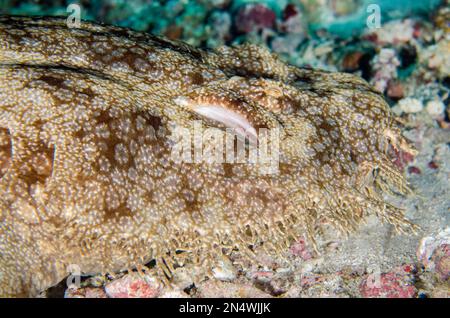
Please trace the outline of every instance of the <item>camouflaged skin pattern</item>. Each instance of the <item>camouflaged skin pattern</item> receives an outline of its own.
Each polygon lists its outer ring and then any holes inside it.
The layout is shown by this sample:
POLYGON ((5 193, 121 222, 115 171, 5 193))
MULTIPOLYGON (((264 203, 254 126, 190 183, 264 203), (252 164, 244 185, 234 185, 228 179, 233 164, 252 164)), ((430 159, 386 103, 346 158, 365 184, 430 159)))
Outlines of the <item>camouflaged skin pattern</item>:
POLYGON ((383 98, 362 79, 353 75, 304 69, 288 65, 263 48, 249 45, 206 51, 144 33, 83 22, 80 28, 67 28, 64 19, 1 17, 0 25, 0 296, 33 296, 64 279, 69 264, 77 264, 83 273, 110 273, 134 267, 142 268, 149 260, 156 260, 156 276, 169 280, 174 266, 193 261, 209 270, 220 255, 235 252, 254 262, 253 252, 261 247, 271 255, 281 255, 293 240, 305 233, 313 241, 320 224, 331 224, 342 233, 354 231, 366 215, 373 213, 402 231, 412 227, 403 217, 402 210, 384 202, 382 193, 408 193, 408 186, 387 155, 388 147, 407 148, 383 98), (226 128, 228 123, 237 121, 255 129, 280 129, 278 174, 259 174, 257 165, 233 163, 198 163, 176 162, 171 156, 174 126, 190 126, 194 120, 202 120, 204 127, 226 128))

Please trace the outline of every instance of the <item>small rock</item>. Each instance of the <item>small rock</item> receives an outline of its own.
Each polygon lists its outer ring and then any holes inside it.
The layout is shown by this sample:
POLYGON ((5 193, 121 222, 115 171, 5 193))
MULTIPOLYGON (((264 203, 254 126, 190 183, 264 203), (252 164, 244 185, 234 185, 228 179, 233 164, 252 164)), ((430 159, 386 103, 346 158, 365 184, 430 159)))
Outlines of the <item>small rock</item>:
POLYGON ((434 236, 429 236, 422 238, 419 244, 416 254, 418 259, 426 268, 433 269, 435 263, 431 262, 433 254, 438 247, 442 245, 450 245, 450 228, 446 228, 446 229, 440 232, 434 236))
POLYGON ((445 106, 441 101, 437 100, 431 100, 433 101, 429 101, 426 105, 426 109, 428 113, 432 118, 436 118, 440 117, 444 114, 445 106))
POLYGON ((409 167, 408 168, 408 173, 413 174, 421 174, 421 170, 417 167, 413 166, 409 167))
POLYGON ((142 277, 135 273, 131 273, 109 283, 105 286, 105 290, 107 295, 112 298, 155 298, 160 294, 161 288, 160 284, 152 277, 148 275, 142 277))
POLYGON ((435 236, 430 236, 423 238, 420 242, 419 247, 416 254, 419 260, 423 265, 427 271, 431 272, 435 272, 439 280, 446 281, 450 278, 450 228, 446 228, 446 229, 435 236))
POLYGON ((270 9, 264 5, 260 4, 246 4, 238 10, 238 12, 236 15, 235 23, 237 31, 244 33, 248 33, 266 28, 273 28, 276 18, 276 14, 270 9))
POLYGON ((173 274, 172 283, 176 285, 177 287, 181 289, 185 289, 194 284, 194 277, 197 273, 196 272, 193 268, 180 267, 175 269, 175 271, 171 274, 173 274))
POLYGON ((408 98, 410 97, 402 99, 401 99, 398 103, 401 110, 406 113, 417 113, 423 110, 423 105, 421 101, 415 98, 408 98))
POLYGON ((390 272, 378 275, 374 274, 368 275, 359 286, 362 297, 377 298, 413 298, 418 293, 412 282, 412 275, 410 275, 414 266, 412 265, 407 265, 395 269, 390 272))
POLYGON ((388 48, 384 48, 372 59, 371 64, 373 73, 374 73, 372 78, 370 81, 374 86, 377 90, 384 93, 388 85, 388 83, 397 78, 397 67, 401 64, 397 57, 396 50, 388 48))
POLYGON ((377 28, 370 30, 366 34, 366 38, 374 41, 379 44, 383 45, 388 44, 398 44, 407 43, 411 41, 415 34, 415 21, 408 19, 403 20, 394 20, 383 24, 383 28, 377 28))
POLYGON ((436 70, 439 78, 443 78, 447 77, 450 72, 450 55, 449 51, 450 45, 450 39, 444 38, 436 43, 435 45, 431 45, 427 47, 422 52, 420 56, 421 62, 426 65, 431 69, 436 70))
POLYGON ((229 259, 224 257, 218 262, 218 266, 214 267, 212 271, 213 271, 214 278, 215 278, 222 281, 231 281, 235 279, 236 277, 237 272, 233 265, 229 259))
POLYGON ((349 71, 354 71, 358 69, 359 67, 359 63, 361 59, 364 54, 362 52, 356 51, 357 52, 352 52, 346 55, 343 60, 342 62, 342 66, 344 70, 349 71))
POLYGON ((435 264, 435 270, 439 277, 442 281, 448 281, 450 277, 450 245, 448 244, 443 244, 438 247, 433 255, 433 260, 435 264))
POLYGON ((441 128, 446 130, 450 130, 450 123, 443 119, 439 119, 441 118, 437 119, 438 123, 441 128))
POLYGON ((107 296, 103 288, 85 287, 87 288, 75 288, 77 289, 69 288, 67 289, 64 296, 66 298, 107 298, 107 296))
POLYGON ((404 94, 404 91, 403 86, 401 83, 394 81, 393 81, 388 84, 387 95, 391 98, 397 100, 395 99, 399 99, 403 98, 404 94))

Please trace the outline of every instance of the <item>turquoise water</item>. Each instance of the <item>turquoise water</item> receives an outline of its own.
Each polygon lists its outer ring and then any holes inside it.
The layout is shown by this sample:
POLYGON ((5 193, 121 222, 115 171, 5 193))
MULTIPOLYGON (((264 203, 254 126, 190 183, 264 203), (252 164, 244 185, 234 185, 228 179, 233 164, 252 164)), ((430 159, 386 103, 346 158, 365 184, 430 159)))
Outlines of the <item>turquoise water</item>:
POLYGON ((367 27, 366 22, 369 15, 366 8, 371 4, 376 4, 380 7, 381 23, 394 19, 415 16, 425 16, 438 6, 443 0, 418 1, 414 0, 342 0, 336 2, 341 9, 333 8, 333 4, 324 7, 320 1, 310 0, 264 0, 228 0, 168 0, 164 1, 138 0, 57 1, 22 1, 0 0, 0 13, 5 14, 32 15, 68 15, 66 9, 69 4, 76 3, 81 5, 81 18, 89 20, 108 23, 159 34, 166 33, 168 28, 178 27, 183 29, 183 39, 193 43, 205 41, 205 37, 208 37, 208 29, 221 27, 211 22, 211 16, 215 14, 227 14, 233 19, 240 8, 247 4, 263 4, 275 13, 280 20, 284 9, 289 3, 299 6, 303 19, 310 34, 314 36, 318 30, 325 30, 333 35, 345 38, 359 34, 367 27))

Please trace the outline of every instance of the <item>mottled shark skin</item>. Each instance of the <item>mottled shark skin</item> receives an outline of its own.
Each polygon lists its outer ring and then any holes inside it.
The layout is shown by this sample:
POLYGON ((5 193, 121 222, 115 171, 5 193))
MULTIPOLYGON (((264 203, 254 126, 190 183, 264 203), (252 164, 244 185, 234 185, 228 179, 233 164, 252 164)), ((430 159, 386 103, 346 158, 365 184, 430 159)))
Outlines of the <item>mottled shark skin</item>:
POLYGON ((307 235, 312 242, 321 224, 330 224, 344 234, 355 230, 368 214, 375 214, 403 233, 415 227, 403 217, 403 210, 384 202, 383 193, 407 194, 409 190, 402 175, 391 162, 387 148, 409 149, 381 95, 362 79, 353 75, 298 68, 284 63, 265 49, 250 45, 218 48, 214 51, 199 50, 186 44, 120 28, 81 22, 80 28, 68 28, 64 19, 44 18, 0 17, 0 296, 33 296, 64 279, 69 265, 76 264, 83 273, 111 273, 143 265, 156 259, 156 276, 169 279, 173 266, 192 261, 210 270, 219 255, 234 252, 252 259, 253 251, 261 248, 271 255, 282 254, 290 243, 301 235, 307 235), (194 120, 202 120, 204 127, 226 128, 232 123, 253 128, 279 129, 279 172, 272 174, 259 174, 258 166, 245 163, 193 163, 173 160, 174 126, 189 127, 194 120))

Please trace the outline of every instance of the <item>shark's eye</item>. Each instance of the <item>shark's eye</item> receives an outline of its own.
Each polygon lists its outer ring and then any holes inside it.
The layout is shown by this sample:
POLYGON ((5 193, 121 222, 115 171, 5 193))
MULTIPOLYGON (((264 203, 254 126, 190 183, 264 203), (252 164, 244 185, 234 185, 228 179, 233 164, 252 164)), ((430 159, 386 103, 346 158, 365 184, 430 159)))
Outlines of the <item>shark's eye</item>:
POLYGON ((174 102, 181 106, 186 107, 191 111, 205 118, 218 122, 228 128, 233 129, 236 134, 244 139, 248 138, 251 143, 256 143, 257 139, 257 134, 256 130, 246 117, 239 111, 228 107, 219 103, 198 102, 194 102, 184 97, 177 98, 174 102))

